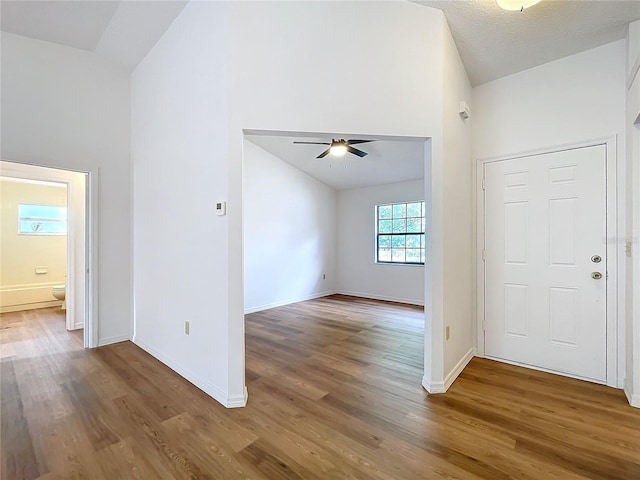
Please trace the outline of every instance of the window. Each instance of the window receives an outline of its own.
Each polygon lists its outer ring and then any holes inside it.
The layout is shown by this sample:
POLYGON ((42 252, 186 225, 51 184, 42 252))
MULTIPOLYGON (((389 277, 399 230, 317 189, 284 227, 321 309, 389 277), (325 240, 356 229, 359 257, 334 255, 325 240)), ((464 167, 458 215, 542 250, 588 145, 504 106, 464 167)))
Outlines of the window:
POLYGON ((19 222, 19 234, 32 235, 67 235, 67 207, 41 205, 19 204, 18 208, 19 222))
POLYGON ((425 202, 421 201, 376 206, 376 262, 381 263, 414 264, 425 264, 425 223, 424 216, 425 202))

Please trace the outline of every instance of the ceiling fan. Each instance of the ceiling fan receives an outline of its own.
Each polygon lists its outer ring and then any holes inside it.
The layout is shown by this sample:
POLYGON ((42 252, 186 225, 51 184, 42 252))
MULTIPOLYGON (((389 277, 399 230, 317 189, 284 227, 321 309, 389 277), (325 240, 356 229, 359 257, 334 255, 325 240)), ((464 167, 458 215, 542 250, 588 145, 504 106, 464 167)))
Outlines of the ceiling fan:
POLYGON ((368 153, 350 146, 352 145, 372 142, 376 140, 360 140, 352 139, 348 140, 340 139, 332 139, 332 142, 316 142, 294 141, 294 144, 328 145, 330 147, 315 158, 322 158, 330 153, 334 156, 344 156, 347 152, 364 158, 368 153))

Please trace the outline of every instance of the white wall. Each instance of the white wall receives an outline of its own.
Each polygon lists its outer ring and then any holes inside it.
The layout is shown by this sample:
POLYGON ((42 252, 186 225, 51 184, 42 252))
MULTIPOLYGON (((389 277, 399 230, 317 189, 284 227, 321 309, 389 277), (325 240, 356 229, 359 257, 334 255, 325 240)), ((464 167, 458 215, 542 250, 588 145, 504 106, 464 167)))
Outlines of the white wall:
POLYGON ((56 186, 12 181, 4 178, 0 180, 0 225, 2 242, 0 244, 0 308, 2 312, 61 305, 51 294, 51 288, 55 285, 66 284, 66 273, 67 235, 21 235, 18 230, 19 204, 33 204, 67 207, 67 190, 65 185, 56 186), (36 273, 36 267, 46 267, 46 273, 36 273))
POLYGON ((131 334, 130 217, 130 175, 129 148, 130 128, 129 75, 92 53, 2 32, 1 58, 2 78, 1 92, 2 142, 0 154, 3 160, 99 174, 98 196, 99 208, 99 222, 97 226, 98 270, 98 342, 102 344, 129 339, 131 334))
MULTIPOLYGON (((616 240, 615 250, 618 258, 613 260, 619 265, 618 280, 620 285, 624 285, 624 265, 622 261, 624 248, 625 132, 624 114, 625 106, 625 41, 618 41, 484 84, 473 89, 472 136, 474 170, 476 161, 593 140, 617 135, 618 217, 618 231, 608 234, 616 240)), ((624 377, 624 342, 620 341, 618 368, 618 377, 624 377)), ((624 312, 624 288, 620 287, 618 300, 619 314, 624 312)), ((624 321, 620 320, 618 324, 619 340, 624 339, 624 321)))
MULTIPOLYGON (((618 41, 552 62, 478 86, 473 89, 473 121, 472 132, 473 158, 477 160, 583 141, 616 134, 624 138, 624 114, 625 50, 624 41, 618 41)), ((618 155, 624 148, 624 142, 618 141, 618 155)))
MULTIPOLYGON (((406 2, 233 2, 190 2, 160 41, 133 73, 132 104, 132 153, 134 168, 134 274, 136 341, 226 405, 241 405, 244 400, 244 347, 242 175, 243 129, 432 137, 433 163, 442 164, 442 32, 445 22, 442 12, 406 2), (333 23, 329 36, 326 21, 338 11, 346 18, 358 18, 357 22, 333 23), (229 211, 226 217, 214 217, 213 202, 226 199, 229 211), (335 64, 338 58, 349 58, 349 71, 342 74, 335 64), (183 319, 191 320, 192 335, 183 335, 183 319), (173 300, 160 306, 156 299, 166 297, 173 300)), ((441 315, 433 323, 443 323, 441 315)))
POLYGON ((475 119, 475 105, 472 100, 472 88, 452 37, 446 24, 443 34, 444 55, 443 70, 443 105, 444 163, 443 177, 439 179, 442 183, 444 206, 443 228, 445 233, 444 250, 444 309, 445 329, 449 326, 450 333, 449 340, 443 333, 445 339, 444 354, 445 390, 474 355, 475 291, 474 271, 473 192, 471 161, 471 124, 475 119), (472 114, 470 118, 464 120, 459 114, 459 105, 462 100, 468 103, 472 114))
MULTIPOLYGON (((244 390, 229 390, 229 349, 243 346, 228 344, 229 316, 227 275, 229 261, 228 224, 230 218, 241 215, 241 203, 228 202, 226 216, 215 216, 215 202, 227 200, 229 151, 228 144, 227 23, 227 2, 190 2, 132 75, 132 137, 134 241, 135 342, 225 405, 244 405, 244 390), (184 335, 184 321, 190 321, 190 335, 184 335)), ((238 238, 236 248, 242 248, 242 238, 238 238)), ((243 372, 236 369, 233 374, 243 377, 243 372)))
POLYGON ((630 246, 633 255, 626 257, 627 306, 626 319, 626 329, 627 333, 626 344, 626 379, 625 390, 632 405, 640 408, 640 75, 638 71, 640 63, 640 20, 630 24, 627 39, 627 77, 626 108, 627 160, 627 235, 626 240, 630 246))
POLYGON ((411 201, 424 200, 424 179, 412 181, 338 191, 337 218, 337 293, 422 305, 424 304, 424 266, 379 264, 375 263, 376 240, 375 205, 411 201))
POLYGON ((245 313, 253 312, 331 294, 335 290, 336 220, 336 191, 330 187, 267 152, 249 141, 244 142, 244 195, 243 199, 244 231, 244 285, 245 313))

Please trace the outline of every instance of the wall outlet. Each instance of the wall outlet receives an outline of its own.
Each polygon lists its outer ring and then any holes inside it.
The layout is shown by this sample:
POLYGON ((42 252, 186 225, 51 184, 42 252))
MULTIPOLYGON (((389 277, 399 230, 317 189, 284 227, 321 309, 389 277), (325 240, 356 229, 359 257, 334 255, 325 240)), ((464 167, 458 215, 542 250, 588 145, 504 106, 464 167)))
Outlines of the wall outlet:
POLYGON ((190 323, 189 321, 185 321, 184 324, 184 333, 187 335, 191 334, 190 333, 190 323))
POLYGON ((323 273, 322 275, 322 279, 325 280, 326 278, 326 274, 323 273))
POLYGON ((448 326, 446 326, 445 333, 445 339, 448 340, 449 340, 450 336, 450 327, 448 326))

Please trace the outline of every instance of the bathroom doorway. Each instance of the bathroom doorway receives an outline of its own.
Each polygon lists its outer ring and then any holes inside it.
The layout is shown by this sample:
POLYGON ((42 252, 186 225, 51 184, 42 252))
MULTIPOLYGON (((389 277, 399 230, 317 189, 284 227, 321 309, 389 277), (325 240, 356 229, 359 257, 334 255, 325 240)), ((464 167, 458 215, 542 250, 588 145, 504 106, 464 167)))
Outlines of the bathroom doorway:
POLYGON ((88 257, 88 173, 49 168, 2 161, 0 173, 5 190, 23 192, 13 200, 3 198, 3 215, 8 214, 17 217, 2 228, 3 246, 12 243, 6 241, 16 237, 34 249, 29 252, 20 253, 21 259, 4 259, 1 292, 3 312, 49 307, 65 324, 66 330, 79 332, 83 329, 83 343, 85 347, 90 346, 90 327, 88 257), (21 273, 13 278, 4 274, 6 266, 21 273), (36 193, 32 200, 28 200, 26 189, 36 193))

